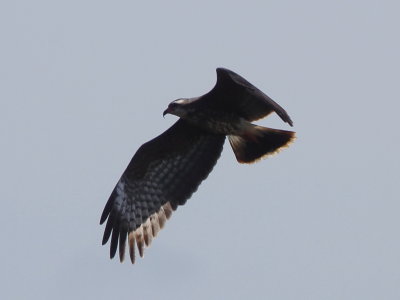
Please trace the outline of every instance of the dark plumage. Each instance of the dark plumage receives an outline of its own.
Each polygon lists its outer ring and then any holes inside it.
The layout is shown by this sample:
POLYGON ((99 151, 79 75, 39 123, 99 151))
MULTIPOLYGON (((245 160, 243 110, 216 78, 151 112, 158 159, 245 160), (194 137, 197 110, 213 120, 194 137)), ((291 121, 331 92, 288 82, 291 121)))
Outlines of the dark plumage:
POLYGON ((217 83, 210 92, 200 97, 176 100, 170 103, 164 114, 170 113, 181 117, 174 125, 158 137, 142 145, 132 159, 112 193, 101 216, 100 225, 107 220, 102 244, 107 242, 111 235, 110 258, 114 257, 119 246, 120 261, 124 259, 125 244, 128 238, 129 251, 132 264, 135 259, 135 241, 141 257, 145 247, 149 245, 178 205, 183 205, 197 189, 201 182, 208 176, 221 154, 224 142, 227 135, 238 161, 242 163, 251 163, 288 145, 294 138, 294 132, 267 128, 251 124, 250 122, 266 116, 275 111, 283 120, 293 126, 291 119, 283 108, 239 75, 226 69, 218 68, 217 73, 217 83))

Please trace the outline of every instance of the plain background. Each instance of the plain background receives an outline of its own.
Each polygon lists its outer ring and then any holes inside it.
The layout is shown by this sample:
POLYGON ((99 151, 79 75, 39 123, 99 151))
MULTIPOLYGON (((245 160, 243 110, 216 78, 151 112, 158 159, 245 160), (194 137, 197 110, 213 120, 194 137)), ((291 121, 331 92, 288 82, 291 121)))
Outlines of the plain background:
MULTIPOLYGON (((400 29, 399 1, 147 1, 15 1, 0 2, 0 121, 1 239, 0 296, 4 299, 400 299, 399 140, 398 113, 399 109, 400 29), (101 212, 110 193, 136 149, 143 143, 164 131, 177 119, 173 116, 162 117, 163 110, 174 98, 200 96, 212 88, 216 79, 215 68, 222 66, 236 71, 281 104, 293 119, 298 138, 292 146, 273 157, 252 165, 238 165, 228 144, 214 170, 184 207, 180 207, 136 266, 108 259, 108 246, 100 246, 104 227, 98 224, 101 212)), ((290 129, 275 114, 257 124, 284 129, 290 129)))

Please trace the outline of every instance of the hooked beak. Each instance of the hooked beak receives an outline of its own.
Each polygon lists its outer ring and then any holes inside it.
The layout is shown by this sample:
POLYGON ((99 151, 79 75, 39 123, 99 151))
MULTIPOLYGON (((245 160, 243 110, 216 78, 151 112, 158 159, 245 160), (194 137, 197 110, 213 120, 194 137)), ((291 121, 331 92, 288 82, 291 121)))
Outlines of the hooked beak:
POLYGON ((170 112, 168 108, 163 112, 163 117, 166 117, 164 116, 170 112))

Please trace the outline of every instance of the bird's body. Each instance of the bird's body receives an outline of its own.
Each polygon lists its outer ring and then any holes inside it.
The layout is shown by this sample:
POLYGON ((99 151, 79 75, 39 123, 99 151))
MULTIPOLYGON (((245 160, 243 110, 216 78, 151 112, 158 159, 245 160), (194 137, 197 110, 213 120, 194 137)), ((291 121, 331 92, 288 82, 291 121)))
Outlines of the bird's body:
POLYGON ((239 116, 233 113, 228 112, 221 114, 217 111, 210 109, 205 109, 200 112, 191 113, 181 118, 198 127, 210 132, 225 135, 238 134, 241 130, 242 127, 249 123, 239 116))
POLYGON ((135 241, 142 257, 144 248, 148 245, 178 205, 183 205, 212 170, 221 153, 226 135, 229 140, 238 161, 242 163, 251 163, 288 145, 294 138, 294 132, 267 128, 252 124, 251 121, 264 117, 274 111, 286 122, 292 125, 292 121, 283 108, 239 75, 226 69, 218 68, 217 73, 217 84, 210 92, 200 97, 174 100, 163 113, 181 117, 174 125, 161 135, 141 146, 122 175, 107 203, 101 218, 101 223, 108 219, 103 238, 103 245, 111 237, 110 256, 114 258, 118 245, 121 262, 123 260, 126 240, 128 238, 131 262, 135 260, 135 241))

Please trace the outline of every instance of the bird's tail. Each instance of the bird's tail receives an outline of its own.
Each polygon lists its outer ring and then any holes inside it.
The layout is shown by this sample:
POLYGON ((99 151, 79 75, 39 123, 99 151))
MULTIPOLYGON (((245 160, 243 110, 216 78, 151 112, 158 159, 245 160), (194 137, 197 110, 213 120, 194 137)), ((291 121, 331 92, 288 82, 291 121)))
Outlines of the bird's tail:
POLYGON ((238 163, 252 163, 266 156, 274 154, 283 148, 288 146, 295 138, 295 132, 268 128, 255 125, 253 125, 250 130, 239 136, 237 135, 229 135, 228 138, 237 159, 238 163))

